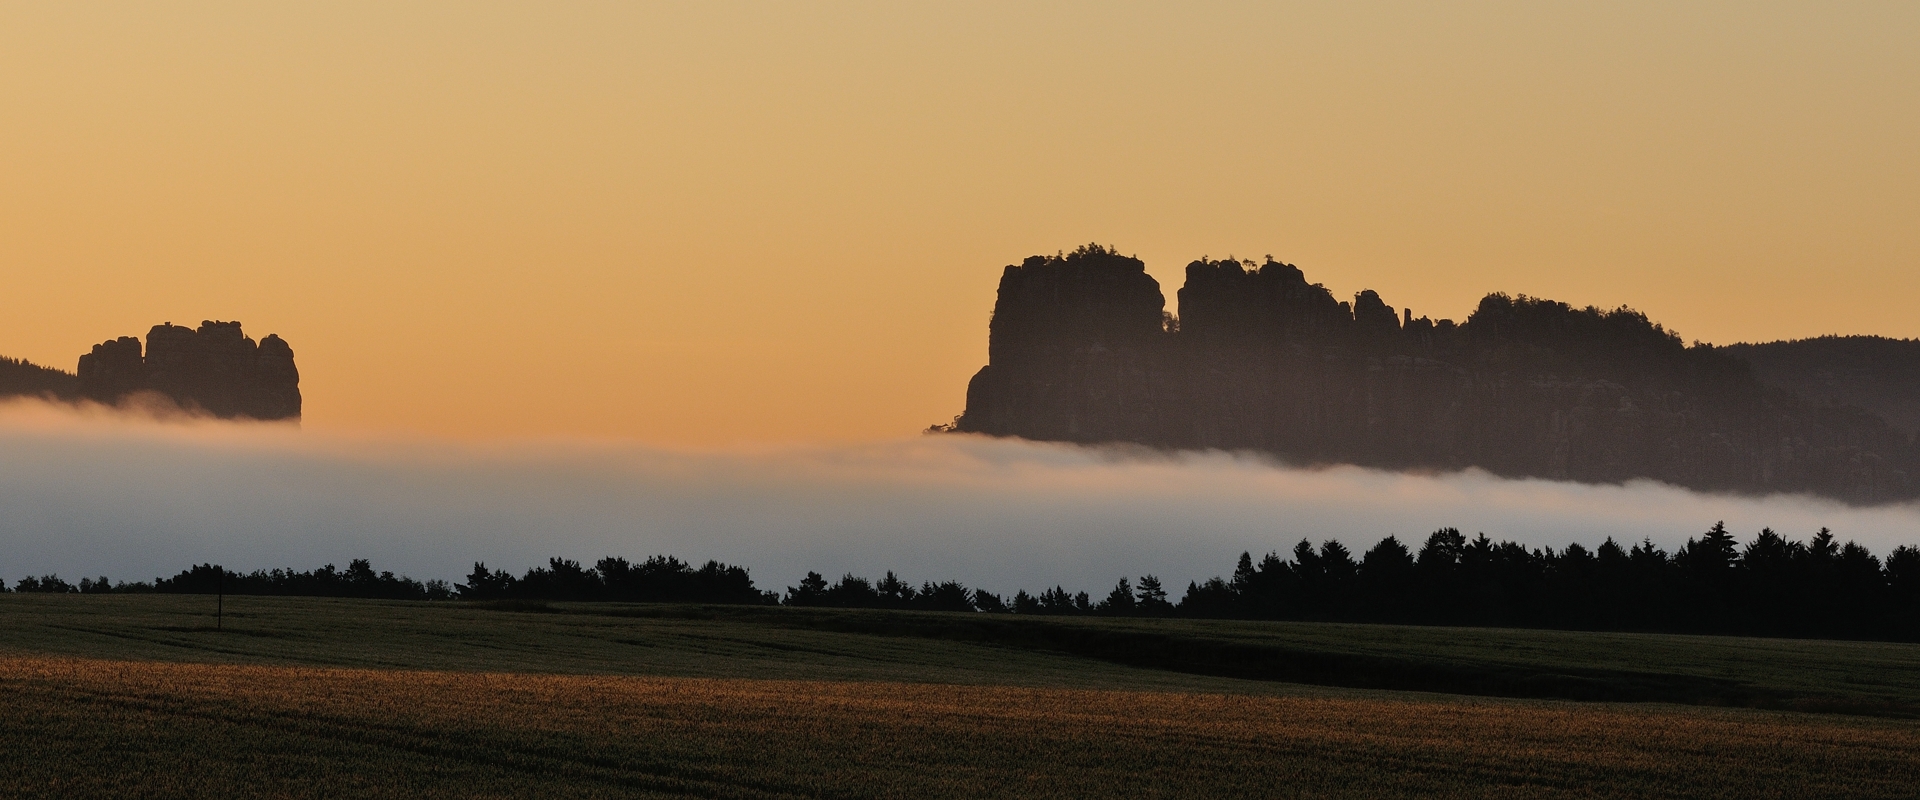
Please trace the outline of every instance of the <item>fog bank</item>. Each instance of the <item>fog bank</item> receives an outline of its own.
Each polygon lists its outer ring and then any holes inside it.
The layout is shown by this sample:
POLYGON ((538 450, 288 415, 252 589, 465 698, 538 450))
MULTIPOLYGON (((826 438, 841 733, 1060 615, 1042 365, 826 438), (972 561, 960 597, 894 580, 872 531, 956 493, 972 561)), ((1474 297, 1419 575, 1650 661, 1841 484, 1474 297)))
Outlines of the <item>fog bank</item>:
POLYGON ((18 402, 0 406, 0 578, 47 573, 146 581, 203 561, 235 568, 312 567, 359 558, 412 577, 459 579, 477 559, 518 572, 553 555, 581 560, 669 553, 694 562, 711 558, 747 566, 763 588, 783 589, 808 571, 875 575, 891 568, 912 581, 952 578, 998 592, 1064 585, 1070 590, 1105 591, 1119 575, 1158 574, 1172 586, 1229 572, 1240 551, 1289 550, 1299 539, 1339 539, 1358 552, 1389 533, 1415 544, 1435 528, 1450 526, 1537 546, 1648 538, 1669 549, 1723 519, 1745 540, 1763 525, 1801 539, 1824 525, 1883 556, 1896 545, 1920 542, 1920 507, 1860 509, 1802 497, 1740 498, 1701 495, 1659 485, 1598 486, 1498 479, 1476 471, 1427 477, 1349 468, 1302 470, 1222 453, 1177 455, 954 436, 915 437, 870 444, 691 451, 607 442, 523 441, 477 444, 428 439, 321 434, 283 425, 147 418, 18 402))

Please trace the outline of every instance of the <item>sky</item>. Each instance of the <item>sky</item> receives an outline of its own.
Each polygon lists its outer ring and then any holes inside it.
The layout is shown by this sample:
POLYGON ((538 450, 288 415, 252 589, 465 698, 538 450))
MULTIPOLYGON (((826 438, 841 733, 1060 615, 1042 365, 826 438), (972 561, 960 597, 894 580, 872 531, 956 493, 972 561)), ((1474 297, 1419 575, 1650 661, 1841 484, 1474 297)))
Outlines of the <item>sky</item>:
POLYGON ((569 439, 689 449, 895 441, 961 411, 966 380, 985 361, 986 327, 1001 266, 1097 240, 1144 258, 1170 298, 1189 259, 1275 255, 1344 297, 1366 287, 1419 315, 1460 318, 1489 290, 1640 309, 1689 338, 1723 343, 1841 333, 1920 337, 1920 46, 1920 4, 1740 2, 1023 2, 915 3, 544 2, 69 2, 0 4, 0 353, 69 369, 91 344, 164 322, 240 319, 255 338, 279 332, 298 352, 308 431, 479 440, 569 439))

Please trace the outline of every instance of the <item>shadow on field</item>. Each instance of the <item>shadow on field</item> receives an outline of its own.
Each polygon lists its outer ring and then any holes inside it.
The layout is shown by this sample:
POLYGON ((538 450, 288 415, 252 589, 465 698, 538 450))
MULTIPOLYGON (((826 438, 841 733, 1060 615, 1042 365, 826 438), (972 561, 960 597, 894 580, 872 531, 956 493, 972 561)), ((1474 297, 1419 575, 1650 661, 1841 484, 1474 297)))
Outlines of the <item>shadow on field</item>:
POLYGON ((554 607, 546 601, 511 599, 470 602, 470 607, 486 610, 528 613, 560 613, 561 610, 554 607))
POLYGON ((178 633, 204 633, 224 636, 227 635, 258 638, 283 639, 295 638, 295 634, 286 631, 270 630, 257 630, 229 625, 217 627, 213 625, 165 625, 153 627, 154 630, 178 633))
POLYGON ((531 603, 525 608, 500 603, 477 606, 506 611, 560 612, 648 618, 706 619, 852 634, 945 640, 1067 654, 1135 667, 1221 677, 1359 689, 1433 692, 1465 695, 1612 702, 1656 702, 1892 717, 1920 717, 1920 709, 1894 698, 1824 695, 1756 687, 1738 681, 1672 672, 1538 666, 1487 661, 1342 652, 1288 643, 1226 638, 1182 627, 1178 621, 1109 624, 1105 621, 999 615, 873 610, 770 608, 734 606, 580 606, 561 608, 531 603))

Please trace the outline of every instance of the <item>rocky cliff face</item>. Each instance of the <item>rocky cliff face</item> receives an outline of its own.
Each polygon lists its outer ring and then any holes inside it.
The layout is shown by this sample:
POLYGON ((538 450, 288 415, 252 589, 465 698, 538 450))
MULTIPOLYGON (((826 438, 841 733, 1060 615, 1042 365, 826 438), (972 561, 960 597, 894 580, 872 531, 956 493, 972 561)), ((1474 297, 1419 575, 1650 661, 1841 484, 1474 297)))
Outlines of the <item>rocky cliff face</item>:
POLYGON ((144 355, 140 339, 125 336, 94 346, 91 352, 80 357, 77 371, 79 396, 111 404, 134 392, 152 390, 187 408, 199 409, 221 418, 247 418, 263 420, 298 419, 302 408, 293 351, 280 337, 270 334, 258 343, 245 335, 239 322, 204 321, 198 329, 162 324, 148 332, 144 355))
POLYGON ((1164 298, 1140 261, 1092 246, 1064 256, 1032 258, 1003 272, 990 335, 989 364, 972 379, 958 430, 1044 440, 1263 451, 1305 464, 1346 463, 1397 469, 1483 468, 1500 475, 1596 482, 1649 478, 1695 489, 1742 492, 1806 492, 1866 504, 1920 496, 1920 456, 1910 435, 1857 406, 1811 402, 1756 380, 1746 361, 1708 347, 1691 347, 1635 311, 1572 308, 1552 301, 1491 295, 1462 324, 1398 314, 1371 290, 1343 303, 1288 264, 1198 260, 1188 266, 1178 320, 1163 317, 1164 298))
POLYGON ((1145 273, 1143 263, 1105 250, 1081 250, 1063 257, 1034 257, 1004 271, 989 336, 989 364, 976 375, 969 386, 967 423, 976 429, 1040 439, 1079 441, 1128 440, 1155 426, 1160 417, 1156 394, 1165 365, 1163 348, 1164 300, 1157 282, 1145 273))

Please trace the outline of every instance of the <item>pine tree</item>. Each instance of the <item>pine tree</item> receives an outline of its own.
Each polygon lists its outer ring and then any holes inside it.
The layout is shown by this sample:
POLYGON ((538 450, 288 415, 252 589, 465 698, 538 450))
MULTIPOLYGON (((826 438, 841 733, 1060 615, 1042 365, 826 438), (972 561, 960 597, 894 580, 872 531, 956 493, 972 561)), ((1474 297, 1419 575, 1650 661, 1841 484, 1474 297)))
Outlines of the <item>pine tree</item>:
POLYGON ((1363 611, 1377 619, 1400 621, 1407 620, 1416 568, 1412 554, 1396 537, 1389 535, 1380 541, 1363 556, 1358 568, 1358 581, 1363 611))
POLYGON ((1717 523, 1698 540, 1690 539, 1678 557, 1685 569, 1696 579, 1718 581, 1736 566, 1738 558, 1735 538, 1727 531, 1723 521, 1717 523))
POLYGON ((1075 611, 1074 598, 1061 587, 1057 586, 1052 589, 1043 591, 1038 600, 1040 613, 1055 614, 1069 614, 1075 611))
POLYGON ((1153 615, 1163 615, 1172 611, 1172 606, 1167 599, 1167 593, 1156 576, 1149 574, 1141 577, 1137 594, 1139 607, 1142 612, 1153 615))
POLYGON ((1137 609, 1132 587, 1127 578, 1121 576, 1112 592, 1098 605, 1098 609, 1101 613, 1119 616, 1132 615, 1137 609))
POLYGON ((1235 568, 1230 585, 1236 592, 1245 593, 1252 588, 1257 578, 1256 572, 1249 552, 1243 551, 1235 568))
POLYGON ((825 604, 834 607, 857 608, 867 608, 882 607, 884 604, 879 594, 868 580, 846 573, 837 583, 825 591, 825 604))
POLYGON ((800 582, 798 587, 788 587, 785 604, 795 606, 820 606, 825 604, 828 585, 824 578, 817 572, 809 571, 800 582))
POLYGON ((900 608, 907 607, 915 597, 916 591, 913 587, 897 577, 894 572, 888 571, 883 579, 875 585, 876 593, 885 607, 900 608))
POLYGON ((952 580, 939 583, 925 582, 913 601, 914 607, 926 610, 960 612, 970 612, 976 610, 972 601, 972 592, 959 582, 952 580))

